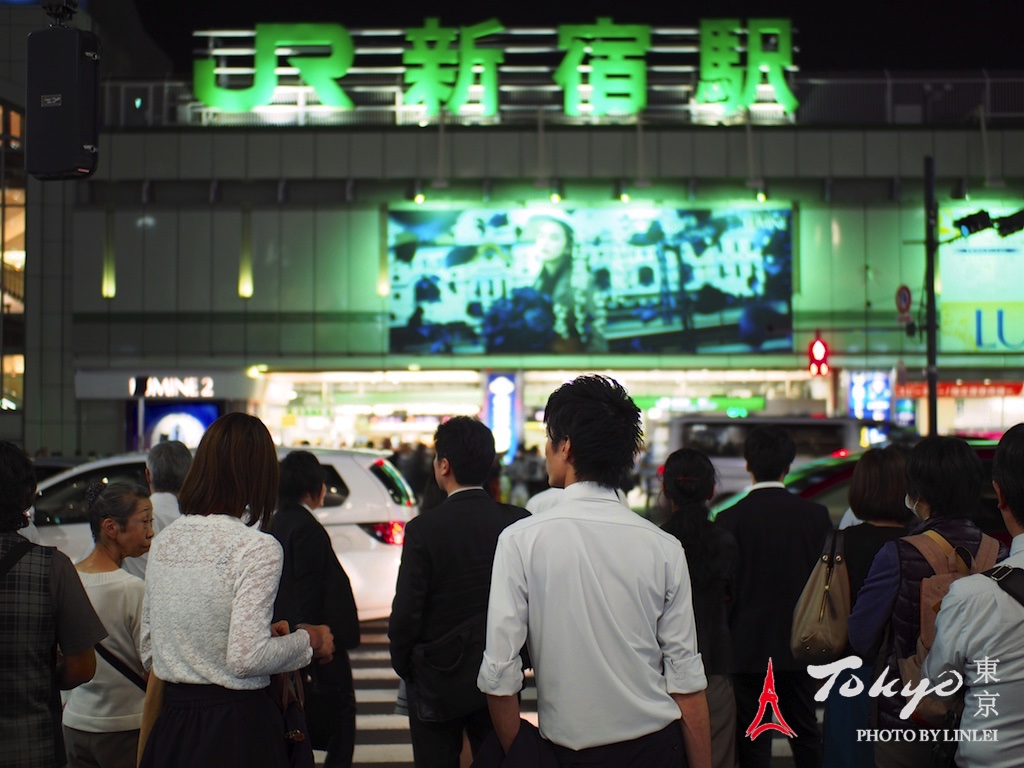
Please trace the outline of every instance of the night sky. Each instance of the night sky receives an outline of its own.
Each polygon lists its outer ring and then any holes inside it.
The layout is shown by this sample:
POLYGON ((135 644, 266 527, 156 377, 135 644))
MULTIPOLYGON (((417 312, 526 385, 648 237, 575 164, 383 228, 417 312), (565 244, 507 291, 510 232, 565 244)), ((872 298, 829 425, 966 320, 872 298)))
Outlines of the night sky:
POLYGON ((954 2, 939 0, 892 0, 885 2, 831 3, 820 0, 687 2, 683 0, 596 0, 584 3, 579 0, 522 0, 512 3, 468 3, 463 0, 432 2, 364 0, 360 4, 349 0, 135 0, 143 22, 153 39, 172 57, 178 74, 191 73, 191 30, 215 28, 249 28, 257 22, 334 21, 353 28, 387 28, 420 26, 427 15, 437 15, 443 24, 470 24, 495 16, 507 27, 553 26, 562 23, 592 22, 600 14, 621 22, 695 26, 702 17, 728 17, 779 16, 792 19, 795 29, 795 63, 805 72, 873 70, 1024 70, 1024 35, 1019 19, 1022 13, 1019 2, 1007 0, 977 0, 954 2))

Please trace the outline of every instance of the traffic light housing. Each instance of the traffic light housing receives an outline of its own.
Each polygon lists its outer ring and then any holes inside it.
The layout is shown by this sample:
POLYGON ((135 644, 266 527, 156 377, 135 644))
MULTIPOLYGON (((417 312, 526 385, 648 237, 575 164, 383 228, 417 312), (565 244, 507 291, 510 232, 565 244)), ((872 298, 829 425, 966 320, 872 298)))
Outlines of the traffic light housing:
POLYGON ((808 351, 809 364, 808 367, 809 371, 812 376, 825 376, 829 374, 830 368, 828 360, 829 350, 828 346, 818 334, 809 346, 808 351))

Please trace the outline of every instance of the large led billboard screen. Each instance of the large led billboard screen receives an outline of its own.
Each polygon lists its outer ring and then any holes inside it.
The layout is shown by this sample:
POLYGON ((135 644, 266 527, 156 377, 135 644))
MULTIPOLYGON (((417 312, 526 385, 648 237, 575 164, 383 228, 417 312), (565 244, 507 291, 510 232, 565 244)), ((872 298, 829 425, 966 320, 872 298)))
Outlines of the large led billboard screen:
POLYGON ((622 206, 593 208, 490 208, 450 210, 407 209, 388 212, 390 352, 415 354, 552 353, 749 353, 792 350, 792 217, 789 208, 689 208, 622 206))

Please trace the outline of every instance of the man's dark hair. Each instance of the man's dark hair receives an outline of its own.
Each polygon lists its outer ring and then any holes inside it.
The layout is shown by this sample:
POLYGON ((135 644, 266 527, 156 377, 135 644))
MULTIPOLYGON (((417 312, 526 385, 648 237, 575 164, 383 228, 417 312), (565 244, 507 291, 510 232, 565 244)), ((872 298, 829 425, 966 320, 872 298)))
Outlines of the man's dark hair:
POLYGON ((476 419, 464 416, 456 416, 439 425, 434 436, 436 458, 448 460, 456 483, 463 486, 482 486, 489 476, 496 454, 493 434, 488 427, 476 419))
POLYGON ((931 436, 923 439, 912 449, 907 460, 907 493, 912 501, 922 499, 928 503, 933 517, 972 517, 977 510, 984 473, 983 466, 976 452, 961 438, 946 436, 931 436))
POLYGON ((594 482, 609 488, 620 488, 633 468, 636 457, 643 447, 640 411, 621 384, 608 377, 597 375, 585 375, 564 384, 549 396, 544 413, 548 436, 554 445, 559 445, 568 437, 571 442, 571 456, 574 473, 579 480, 594 482))
POLYGON ((324 469, 314 454, 307 451, 292 451, 283 458, 280 463, 280 478, 279 501, 289 503, 297 503, 306 495, 318 497, 325 479, 324 469))
POLYGON ((27 526, 29 521, 24 513, 34 502, 36 487, 36 481, 31 461, 21 448, 7 441, 0 441, 0 532, 9 532, 19 530, 27 526))
POLYGON ((1018 523, 1024 526, 1024 424, 1017 424, 1006 432, 1000 440, 995 453, 992 472, 992 479, 999 484, 1004 500, 1018 523))
POLYGON ((150 474, 150 482, 154 492, 160 492, 176 494, 180 491, 181 487, 192 461, 191 451, 181 442, 176 440, 159 442, 151 448, 147 456, 146 464, 150 474))
POLYGON ((788 470, 794 461, 796 453, 795 443, 787 431, 776 425, 760 425, 752 428, 745 441, 744 456, 748 466, 748 471, 753 475, 755 482, 778 481, 788 470))

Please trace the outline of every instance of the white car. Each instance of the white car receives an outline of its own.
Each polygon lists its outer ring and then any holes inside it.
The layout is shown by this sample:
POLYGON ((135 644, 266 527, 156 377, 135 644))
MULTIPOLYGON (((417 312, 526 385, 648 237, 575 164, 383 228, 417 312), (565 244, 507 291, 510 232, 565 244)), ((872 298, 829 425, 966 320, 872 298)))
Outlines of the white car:
MULTIPOLYGON (((334 549, 352 583, 360 620, 387 618, 390 613, 401 555, 405 524, 417 513, 414 495, 403 477, 385 458, 386 454, 372 451, 310 449, 324 466, 328 490, 324 506, 314 512, 328 532, 334 549)), ((116 456, 85 463, 40 482, 32 514, 40 544, 55 546, 76 562, 89 552, 93 544, 86 513, 85 494, 91 483, 130 482, 145 486, 145 452, 116 456)), ((293 449, 278 448, 279 459, 293 449)))

